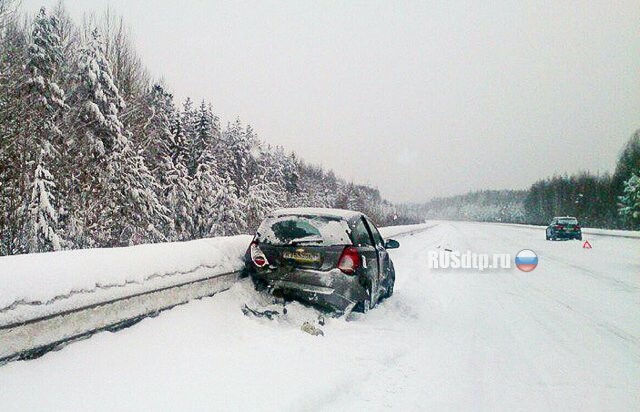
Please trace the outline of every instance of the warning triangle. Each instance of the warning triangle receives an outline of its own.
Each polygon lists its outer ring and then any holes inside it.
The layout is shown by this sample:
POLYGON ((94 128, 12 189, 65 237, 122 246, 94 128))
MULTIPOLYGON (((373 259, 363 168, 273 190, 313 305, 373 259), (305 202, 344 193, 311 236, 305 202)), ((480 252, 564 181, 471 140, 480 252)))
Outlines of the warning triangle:
POLYGON ((591 249, 592 247, 588 240, 584 240, 586 241, 583 244, 583 248, 587 249, 591 249))

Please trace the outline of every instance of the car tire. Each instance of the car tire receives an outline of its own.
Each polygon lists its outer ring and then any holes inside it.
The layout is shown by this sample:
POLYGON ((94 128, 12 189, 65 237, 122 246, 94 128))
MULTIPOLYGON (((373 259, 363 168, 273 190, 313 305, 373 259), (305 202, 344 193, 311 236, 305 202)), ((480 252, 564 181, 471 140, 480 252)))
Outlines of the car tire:
POLYGON ((582 241, 582 235, 578 235, 576 238, 577 240, 582 241))
POLYGON ((253 284, 256 291, 260 292, 265 291, 268 289, 268 285, 266 281, 262 279, 257 277, 258 276, 252 273, 250 276, 253 284))
POLYGON ((363 301, 357 303, 354 309, 355 312, 364 313, 368 313, 371 308, 370 299, 368 298, 363 301))
POLYGON ((383 297, 383 299, 390 298, 393 294, 395 282, 395 270, 392 262, 390 262, 390 267, 389 272, 387 278, 385 282, 385 293, 383 297))
POLYGON ((395 282, 395 276, 389 280, 384 298, 389 298, 393 295, 395 282))
POLYGON ((371 292, 370 285, 369 287, 368 285, 367 290, 368 297, 362 301, 358 302, 354 308, 354 311, 362 313, 367 313, 371 308, 371 292))

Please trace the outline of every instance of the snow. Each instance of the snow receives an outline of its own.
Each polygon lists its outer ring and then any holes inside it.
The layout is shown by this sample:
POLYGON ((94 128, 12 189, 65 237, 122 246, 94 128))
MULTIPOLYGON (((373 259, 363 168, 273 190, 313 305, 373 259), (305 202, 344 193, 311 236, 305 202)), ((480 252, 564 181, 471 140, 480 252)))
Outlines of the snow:
POLYGON ((640 239, 600 235, 592 241, 593 249, 582 249, 580 241, 552 242, 544 240, 544 231, 519 226, 462 222, 437 222, 422 230, 384 228, 384 236, 397 236, 402 248, 390 251, 398 274, 394 296, 364 315, 358 314, 349 319, 327 319, 326 326, 318 326, 317 311, 297 303, 287 305, 288 313, 273 320, 243 316, 242 306, 280 308, 266 295, 256 293, 248 279, 236 283, 229 291, 181 306, 116 333, 102 333, 32 361, 10 363, 0 368, 0 410, 375 410, 636 410, 640 400, 640 278, 640 239), (426 266, 428 252, 439 248, 486 253, 516 253, 523 248, 536 251, 540 265, 527 274, 516 269, 483 272, 431 270, 426 266), (305 321, 323 329, 324 336, 313 336, 300 330, 305 321))
POLYGON ((360 212, 353 211, 349 210, 330 208, 319 208, 308 207, 304 208, 286 208, 275 211, 270 214, 274 216, 295 215, 299 215, 322 216, 349 219, 360 214, 360 212))
POLYGON ((386 239, 399 236, 410 235, 420 232, 437 225, 437 222, 429 222, 421 224, 404 225, 384 227, 378 228, 381 235, 386 239))
POLYGON ((311 233, 307 236, 293 239, 283 239, 274 232, 274 226, 282 222, 291 221, 290 214, 284 214, 279 216, 265 219, 258 229, 258 233, 260 233, 260 241, 272 244, 282 244, 292 240, 299 242, 310 241, 313 243, 321 242, 323 246, 342 245, 353 243, 349 237, 350 230, 346 221, 342 220, 328 220, 325 218, 312 217, 303 220, 317 231, 317 234, 311 233))
POLYGON ((170 243, 141 245, 129 247, 78 250, 0 257, 0 325, 72 308, 134 293, 154 287, 166 286, 241 269, 243 264, 242 257, 250 242, 251 237, 247 235, 170 243))

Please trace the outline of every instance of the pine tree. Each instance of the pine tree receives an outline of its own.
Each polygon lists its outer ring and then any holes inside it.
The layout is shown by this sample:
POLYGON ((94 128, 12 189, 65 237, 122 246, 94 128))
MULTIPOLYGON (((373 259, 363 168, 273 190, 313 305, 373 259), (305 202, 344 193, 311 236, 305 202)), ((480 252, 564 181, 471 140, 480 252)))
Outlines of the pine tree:
POLYGON ((199 238, 211 236, 218 211, 219 193, 224 192, 223 184, 223 180, 209 164, 199 164, 197 170, 191 181, 190 188, 192 195, 194 237, 199 238))
POLYGON ((245 202, 247 228, 251 231, 256 229, 267 214, 273 210, 282 207, 285 201, 281 187, 275 182, 264 179, 264 180, 257 179, 254 183, 249 186, 245 202))
POLYGON ((74 101, 82 121, 81 129, 84 139, 78 152, 82 166, 78 181, 78 209, 83 216, 78 220, 79 244, 107 246, 123 245, 160 240, 164 238, 156 226, 167 220, 166 209, 158 201, 156 194, 159 190, 156 182, 146 166, 144 160, 132 147, 129 133, 119 118, 119 112, 126 106, 113 79, 110 64, 104 54, 103 47, 97 30, 92 30, 88 45, 81 50, 74 101))
POLYGON ((180 163, 172 163, 170 158, 165 158, 165 173, 161 181, 164 203, 169 212, 171 218, 169 229, 167 233, 168 240, 191 240, 194 232, 193 203, 194 196, 191 191, 191 186, 190 181, 186 167, 180 163))
POLYGON ((236 191, 233 183, 230 178, 223 176, 217 179, 217 184, 215 190, 215 196, 213 201, 214 207, 213 222, 209 236, 226 236, 245 233, 246 229, 246 216, 244 212, 245 205, 236 195, 236 191))
POLYGON ((152 88, 149 98, 149 105, 152 115, 149 119, 146 126, 145 160, 158 184, 158 198, 169 214, 169 219, 158 226, 158 230, 164 234, 167 240, 186 240, 190 238, 193 226, 192 211, 192 198, 189 186, 189 178, 184 157, 186 152, 185 142, 180 120, 176 113, 171 94, 165 91, 163 87, 156 84, 152 88))
POLYGON ((81 110, 80 115, 85 124, 84 137, 88 142, 95 156, 99 157, 112 153, 118 143, 123 143, 127 140, 124 134, 124 127, 118 116, 120 111, 125 108, 125 103, 114 82, 110 64, 104 54, 101 40, 98 30, 94 29, 89 37, 88 44, 81 49, 77 79, 77 88, 75 92, 75 97, 81 110))
POLYGON ((621 206, 619 210, 620 215, 624 217, 631 225, 632 228, 637 228, 640 224, 640 171, 632 172, 631 176, 624 184, 624 195, 620 197, 621 206))
POLYGON ((109 222, 110 236, 106 243, 111 246, 131 245, 166 240, 165 236, 159 229, 166 225, 170 224, 169 211, 158 200, 156 194, 159 190, 157 182, 147 168, 142 157, 132 149, 131 144, 128 140, 118 147, 107 167, 108 176, 104 200, 107 208, 104 212, 105 222, 109 222))
POLYGON ((249 180, 247 174, 249 162, 251 155, 251 145, 247 137, 246 132, 243 128, 239 117, 235 122, 228 124, 225 134, 225 143, 228 147, 228 157, 224 165, 234 185, 236 196, 240 197, 245 194, 249 184, 249 180))
POLYGON ((27 68, 29 74, 25 85, 28 91, 28 99, 31 105, 26 123, 32 126, 28 144, 30 152, 36 156, 34 160, 36 165, 31 182, 31 194, 29 207, 30 215, 28 232, 30 237, 29 250, 33 252, 60 250, 61 246, 58 224, 58 216, 56 202, 61 197, 54 192, 57 188, 54 177, 50 172, 51 167, 60 163, 60 152, 62 145, 62 134, 58 126, 61 119, 61 114, 65 107, 63 91, 54 80, 62 57, 60 40, 56 33, 57 19, 48 16, 43 7, 33 23, 32 42, 29 46, 27 68))
POLYGON ((183 104, 183 108, 179 118, 180 120, 181 133, 184 138, 186 148, 187 148, 186 164, 190 176, 195 176, 198 166, 198 156, 195 142, 197 141, 196 130, 197 116, 193 108, 193 101, 188 97, 183 104))
MULTIPOLYGON (((61 249, 61 241, 56 229, 57 214, 52 204, 55 200, 51 192, 55 187, 52 175, 42 166, 42 162, 39 162, 35 172, 35 176, 32 185, 32 191, 29 211, 31 215, 30 224, 30 252, 36 252, 47 251, 51 250, 56 251, 61 249)), ((45 157, 44 152, 41 157, 45 157)))

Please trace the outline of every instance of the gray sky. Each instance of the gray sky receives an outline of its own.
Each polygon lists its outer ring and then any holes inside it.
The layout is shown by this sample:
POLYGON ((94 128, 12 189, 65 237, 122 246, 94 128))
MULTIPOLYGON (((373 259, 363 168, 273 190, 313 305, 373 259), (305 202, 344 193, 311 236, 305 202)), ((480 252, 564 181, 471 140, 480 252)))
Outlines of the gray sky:
MULTIPOLYGON (((612 171, 619 150, 640 123, 640 6, 639 1, 433 1, 411 2, 387 1, 284 1, 113 1, 86 0, 65 2, 77 22, 85 11, 102 11, 107 5, 124 16, 132 28, 138 50, 153 75, 163 77, 178 99, 210 100, 224 121, 240 118, 252 124, 263 139, 296 151, 305 160, 323 165, 348 179, 377 186, 392 201, 422 201, 431 197, 487 188, 526 188, 537 179, 559 173, 586 170, 599 172, 612 171)), ((52 5, 55 0, 23 0, 24 9, 36 11, 40 5, 52 5)))

